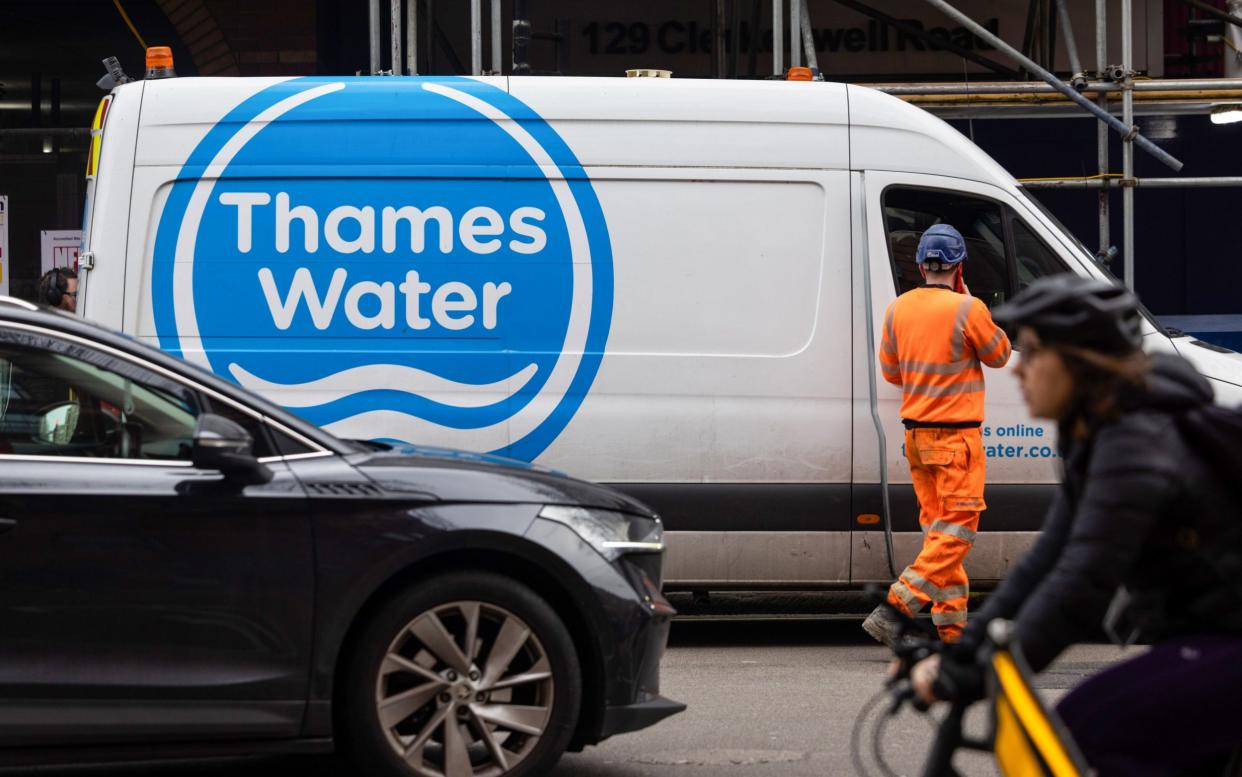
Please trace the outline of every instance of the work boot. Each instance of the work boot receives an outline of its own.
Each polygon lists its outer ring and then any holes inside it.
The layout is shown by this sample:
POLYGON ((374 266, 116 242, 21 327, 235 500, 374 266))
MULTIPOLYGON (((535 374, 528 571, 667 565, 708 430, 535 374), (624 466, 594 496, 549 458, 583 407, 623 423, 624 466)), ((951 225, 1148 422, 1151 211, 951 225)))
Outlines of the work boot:
POLYGON ((862 628, 875 640, 891 648, 900 635, 901 623, 895 615, 886 606, 882 605, 875 608, 862 623, 862 628))

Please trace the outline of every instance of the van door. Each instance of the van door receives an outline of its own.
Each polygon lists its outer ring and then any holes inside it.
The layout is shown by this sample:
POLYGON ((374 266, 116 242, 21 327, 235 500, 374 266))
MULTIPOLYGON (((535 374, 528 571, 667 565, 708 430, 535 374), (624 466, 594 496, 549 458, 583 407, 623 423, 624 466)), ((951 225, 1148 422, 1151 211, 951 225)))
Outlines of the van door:
MULTIPOLYGON (((870 284, 856 284, 861 315, 870 319, 870 327, 859 327, 859 358, 874 362, 885 309, 898 295, 922 284, 914 258, 921 233, 936 223, 952 224, 965 236, 968 252, 965 279, 973 294, 993 308, 1015 295, 1037 277, 1064 272, 1089 272, 1069 251, 1052 249, 1059 239, 1012 194, 989 184, 936 176, 870 171, 856 177, 859 220, 865 223, 865 238, 855 255, 870 284)), ((981 518, 979 534, 966 566, 973 582, 999 579, 1035 538, 1058 479, 1054 426, 1028 417, 1013 371, 1016 358, 1001 370, 984 369, 987 388, 983 432, 987 461, 986 511, 981 518)), ((918 510, 903 449, 904 433, 900 418, 901 390, 883 381, 865 362, 856 367, 857 373, 871 376, 855 403, 855 516, 885 514, 880 483, 886 480, 893 552, 891 570, 883 531, 855 531, 852 559, 854 581, 888 580, 913 560, 921 545, 918 510)))

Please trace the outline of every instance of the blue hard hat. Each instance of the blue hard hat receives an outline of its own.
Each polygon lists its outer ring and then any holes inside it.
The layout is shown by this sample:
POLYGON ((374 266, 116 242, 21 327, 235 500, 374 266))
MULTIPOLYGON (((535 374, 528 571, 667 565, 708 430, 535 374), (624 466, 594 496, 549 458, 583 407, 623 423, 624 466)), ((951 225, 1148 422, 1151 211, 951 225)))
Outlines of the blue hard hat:
POLYGON ((917 250, 916 261, 920 266, 930 261, 947 266, 957 265, 965 260, 967 253, 964 239, 958 230, 947 224, 936 224, 925 231, 921 237, 917 250))

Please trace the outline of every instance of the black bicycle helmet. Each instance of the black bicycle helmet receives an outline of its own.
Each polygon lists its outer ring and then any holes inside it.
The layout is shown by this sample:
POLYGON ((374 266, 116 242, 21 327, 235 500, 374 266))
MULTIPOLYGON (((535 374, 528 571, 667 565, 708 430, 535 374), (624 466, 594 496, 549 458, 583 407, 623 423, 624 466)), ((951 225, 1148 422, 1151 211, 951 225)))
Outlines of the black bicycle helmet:
POLYGON ((1076 346, 1112 355, 1128 355, 1140 349, 1142 340, 1142 319, 1137 298, 1125 287, 1102 280, 1082 277, 1066 273, 1038 279, 1014 298, 992 312, 993 319, 1002 326, 1017 327, 1028 326, 1034 329, 1042 341, 1076 346))

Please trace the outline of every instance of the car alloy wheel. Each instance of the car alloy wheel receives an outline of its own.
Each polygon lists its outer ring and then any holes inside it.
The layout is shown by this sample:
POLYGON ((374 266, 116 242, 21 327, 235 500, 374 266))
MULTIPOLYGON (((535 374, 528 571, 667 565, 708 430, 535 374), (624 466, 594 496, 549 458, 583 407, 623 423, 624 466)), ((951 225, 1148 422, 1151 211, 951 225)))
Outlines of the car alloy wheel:
POLYGON ((408 623, 389 644, 375 681, 375 703, 379 721, 389 745, 412 773, 429 777, 493 777, 511 772, 533 752, 548 727, 555 695, 555 681, 547 652, 530 626, 515 614, 495 604, 476 601, 453 601, 424 611, 408 623))

